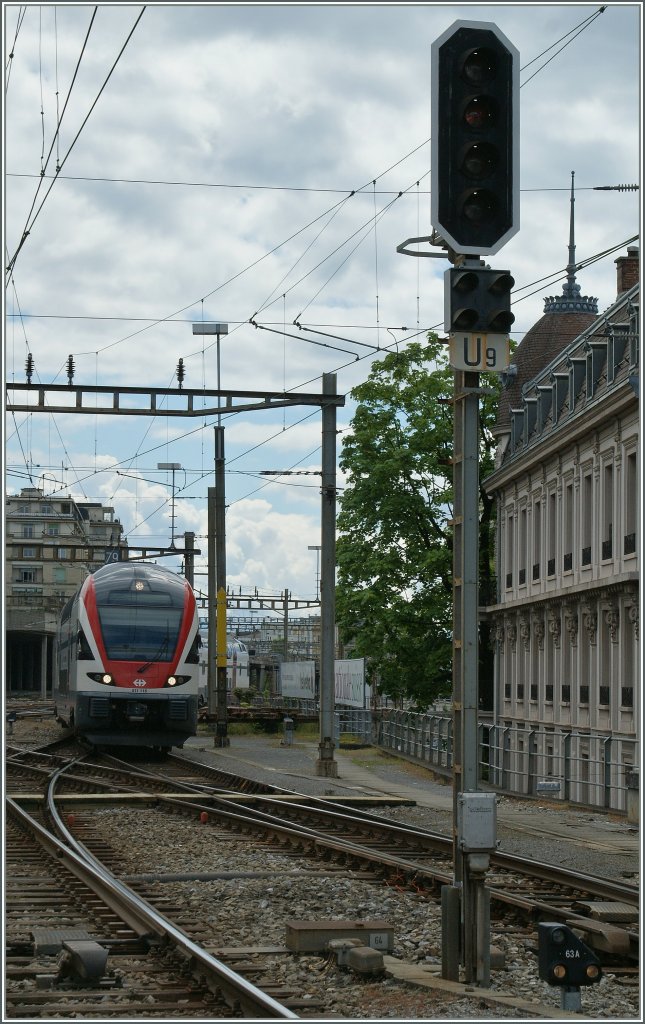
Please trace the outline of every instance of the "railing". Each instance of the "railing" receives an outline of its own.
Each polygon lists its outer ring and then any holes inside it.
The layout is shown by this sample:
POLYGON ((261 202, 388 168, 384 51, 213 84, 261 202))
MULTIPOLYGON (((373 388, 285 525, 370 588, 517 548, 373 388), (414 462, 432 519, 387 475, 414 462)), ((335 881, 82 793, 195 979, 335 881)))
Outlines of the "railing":
MULTIPOLYGON (((478 723, 478 780, 488 787, 521 795, 534 796, 548 792, 550 798, 609 810, 626 811, 626 776, 639 762, 638 741, 627 737, 539 729, 519 729, 515 727, 478 723)), ((381 747, 441 769, 452 768, 452 719, 448 716, 395 711, 387 711, 373 717, 372 742, 381 747)))
POLYGON ((371 743, 372 739, 372 715, 371 711, 367 710, 348 708, 337 708, 335 712, 336 729, 337 735, 336 739, 339 739, 343 734, 357 737, 367 743, 371 743))
POLYGON ((446 769, 452 769, 452 719, 443 715, 422 715, 412 712, 388 711, 374 718, 372 733, 373 742, 377 745, 425 762, 430 765, 446 769))

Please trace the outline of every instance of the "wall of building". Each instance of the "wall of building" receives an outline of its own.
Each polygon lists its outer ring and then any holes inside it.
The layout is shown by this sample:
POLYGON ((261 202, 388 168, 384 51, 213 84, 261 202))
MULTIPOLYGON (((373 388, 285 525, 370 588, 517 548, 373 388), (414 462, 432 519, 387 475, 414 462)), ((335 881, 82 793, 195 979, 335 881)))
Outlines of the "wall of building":
POLYGON ((123 526, 114 516, 114 509, 95 503, 79 503, 69 497, 46 496, 40 488, 23 488, 19 494, 8 496, 5 502, 5 626, 6 646, 5 663, 6 675, 5 692, 38 692, 44 695, 51 690, 52 642, 60 610, 88 575, 111 558, 127 558, 127 546, 122 538, 123 526))
MULTIPOLYGON (((627 770, 638 762, 640 701, 639 654, 640 468, 638 385, 639 363, 638 287, 632 284, 605 313, 532 380, 523 384, 521 402, 511 411, 509 432, 501 438, 497 467, 484 486, 497 497, 497 603, 486 610, 495 656, 494 734, 513 738, 505 754, 500 740, 498 752, 507 783, 525 793, 530 759, 532 775, 559 776, 572 757, 576 763, 574 799, 591 802, 590 791, 612 789, 612 806, 618 806, 627 770)), ((623 276, 634 263, 633 253, 618 273, 623 276)))

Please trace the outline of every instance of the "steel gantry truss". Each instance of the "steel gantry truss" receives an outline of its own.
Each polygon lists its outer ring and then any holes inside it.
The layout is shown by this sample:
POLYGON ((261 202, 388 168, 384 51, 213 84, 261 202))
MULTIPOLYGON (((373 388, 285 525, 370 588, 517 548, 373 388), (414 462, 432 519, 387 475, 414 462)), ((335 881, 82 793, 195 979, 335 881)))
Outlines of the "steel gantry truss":
POLYGON ((342 406, 346 403, 343 395, 332 394, 323 396, 315 393, 263 392, 258 391, 169 388, 156 388, 124 386, 34 384, 26 382, 12 382, 6 384, 7 395, 6 410, 13 412, 29 412, 105 414, 148 416, 155 415, 193 417, 220 414, 228 414, 304 405, 319 406, 323 405, 342 406), (36 397, 35 403, 8 398, 12 392, 36 397), (73 403, 60 404, 62 395, 73 397, 73 403), (206 400, 215 401, 215 405, 197 404, 206 400), (97 404, 101 395, 105 404, 97 404))
MULTIPOLYGON (((7 382, 6 411, 74 414, 202 417, 237 413, 295 406, 318 406, 322 412, 321 533, 321 561, 320 744, 316 771, 319 776, 337 777, 337 766, 333 756, 334 743, 335 536, 336 502, 336 408, 344 406, 346 397, 337 394, 335 373, 322 374, 322 393, 276 392, 166 388, 120 386, 79 385, 72 382, 70 368, 68 385, 31 383, 31 371, 28 364, 28 379, 26 383, 7 382), (23 395, 35 401, 20 401, 15 395, 23 395), (206 400, 215 401, 216 405, 206 405, 206 400), (63 396, 69 400, 61 404, 63 396)), ((224 636, 217 644, 212 623, 214 618, 209 615, 209 651, 225 649, 225 586, 217 582, 212 569, 217 564, 220 576, 225 573, 224 520, 224 455, 223 426, 215 427, 215 488, 209 488, 209 523, 215 524, 209 539, 209 576, 211 593, 220 599, 224 610, 224 636), (216 558, 215 539, 219 550, 216 558)), ((226 707, 225 703, 226 661, 224 652, 221 667, 217 661, 218 681, 217 693, 218 731, 222 746, 226 735, 226 707)), ((214 666, 209 659, 209 687, 214 666)))

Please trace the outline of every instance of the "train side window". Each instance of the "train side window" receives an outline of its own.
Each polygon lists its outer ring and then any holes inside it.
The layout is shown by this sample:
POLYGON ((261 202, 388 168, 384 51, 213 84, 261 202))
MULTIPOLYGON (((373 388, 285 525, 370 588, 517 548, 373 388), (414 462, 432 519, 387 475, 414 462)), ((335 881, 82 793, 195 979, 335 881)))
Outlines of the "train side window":
POLYGON ((74 598, 72 597, 65 604, 61 614, 61 624, 69 620, 71 614, 72 608, 74 602, 74 598))
POLYGON ((197 633, 194 638, 189 651, 186 657, 186 662, 190 664, 195 664, 199 663, 199 650, 202 644, 200 635, 197 633))
POLYGON ((79 630, 77 637, 78 643, 77 656, 78 660, 92 660, 93 656, 90 647, 83 631, 84 630, 79 630))

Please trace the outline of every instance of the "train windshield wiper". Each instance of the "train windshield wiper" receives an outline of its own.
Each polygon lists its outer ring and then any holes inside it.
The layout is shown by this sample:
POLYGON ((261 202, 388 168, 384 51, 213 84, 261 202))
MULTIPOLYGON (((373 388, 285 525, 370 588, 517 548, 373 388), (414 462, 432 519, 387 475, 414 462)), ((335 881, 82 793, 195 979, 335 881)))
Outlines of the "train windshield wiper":
POLYGON ((167 649, 169 640, 169 636, 167 632, 159 648, 151 660, 138 668, 137 671, 141 673, 148 669, 152 664, 162 659, 161 656, 167 649))

